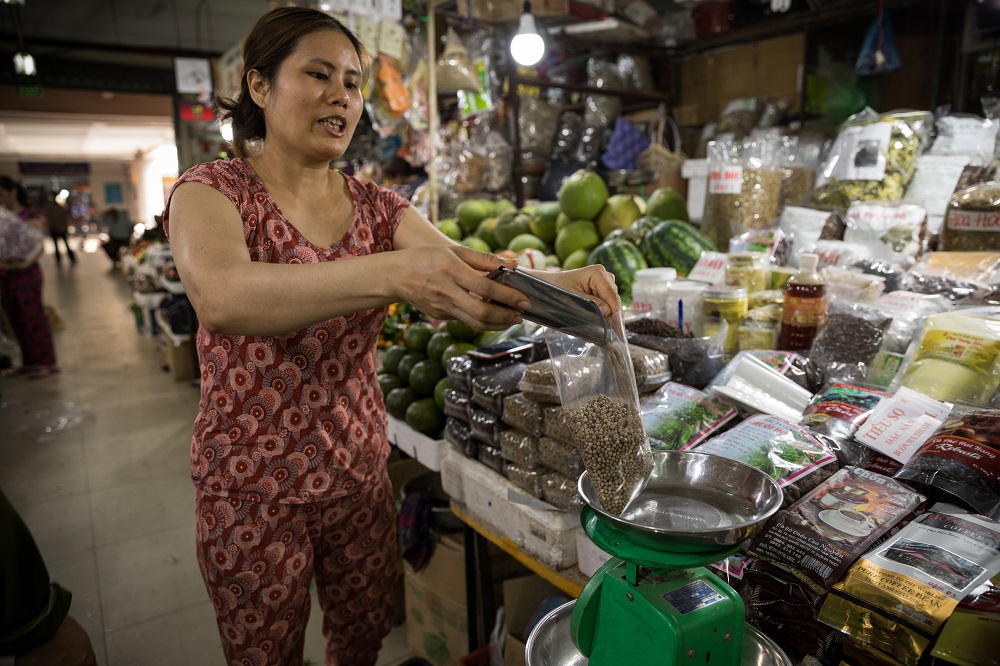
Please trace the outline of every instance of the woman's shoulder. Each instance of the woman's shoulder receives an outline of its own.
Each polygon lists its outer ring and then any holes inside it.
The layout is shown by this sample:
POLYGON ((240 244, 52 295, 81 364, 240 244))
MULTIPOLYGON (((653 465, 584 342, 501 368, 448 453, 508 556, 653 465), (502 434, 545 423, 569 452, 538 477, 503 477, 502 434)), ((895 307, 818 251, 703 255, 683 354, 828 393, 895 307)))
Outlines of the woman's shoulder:
POLYGON ((229 187, 238 182, 246 183, 246 179, 248 168, 244 161, 240 158, 235 158, 230 160, 221 159, 196 165, 188 169, 178 180, 178 185, 187 182, 194 182, 211 185, 221 189, 229 187))

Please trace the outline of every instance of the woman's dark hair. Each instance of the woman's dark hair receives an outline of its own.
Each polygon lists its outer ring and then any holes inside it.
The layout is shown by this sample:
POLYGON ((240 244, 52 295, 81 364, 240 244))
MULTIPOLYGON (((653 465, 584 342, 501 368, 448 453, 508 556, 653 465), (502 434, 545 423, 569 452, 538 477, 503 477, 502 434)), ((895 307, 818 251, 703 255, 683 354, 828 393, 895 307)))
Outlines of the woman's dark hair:
POLYGON ((233 147, 237 156, 245 157, 249 155, 248 142, 265 138, 266 132, 265 118, 262 110, 253 100, 249 92, 247 72, 255 69, 266 83, 272 83, 281 65, 290 55, 304 36, 322 30, 339 30, 350 40, 361 62, 363 80, 367 82, 371 55, 355 35, 337 19, 319 10, 294 7, 286 7, 272 10, 260 18, 242 42, 243 74, 238 95, 233 99, 216 96, 216 105, 225 110, 221 119, 231 121, 233 132, 233 147))
POLYGON ((19 182, 6 175, 0 175, 0 188, 10 191, 15 191, 18 203, 23 207, 28 207, 30 202, 26 188, 19 182))

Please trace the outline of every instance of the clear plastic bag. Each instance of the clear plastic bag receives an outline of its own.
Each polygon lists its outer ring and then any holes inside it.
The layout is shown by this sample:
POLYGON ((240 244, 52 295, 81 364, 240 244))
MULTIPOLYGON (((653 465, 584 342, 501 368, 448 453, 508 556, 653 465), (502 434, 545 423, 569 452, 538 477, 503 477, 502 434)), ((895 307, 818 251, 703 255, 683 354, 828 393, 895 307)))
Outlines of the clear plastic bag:
POLYGON ((821 139, 810 137, 787 136, 780 139, 779 158, 782 179, 779 202, 779 209, 783 211, 786 206, 802 206, 811 201, 815 186, 823 149, 823 143, 821 139))
POLYGON ((931 128, 932 116, 929 112, 902 111, 880 114, 869 108, 851 117, 845 122, 830 151, 818 179, 814 202, 824 207, 846 210, 853 201, 891 200, 900 200, 915 171, 917 160, 927 142, 931 128))
POLYGON ((542 465, 551 469, 566 477, 576 479, 582 474, 585 469, 582 458, 575 446, 558 440, 546 435, 539 438, 539 461, 542 465))
POLYGON ((716 129, 716 136, 729 135, 733 138, 740 139, 748 136, 758 125, 763 109, 762 101, 757 98, 743 98, 730 101, 721 114, 716 129))
POLYGON ((519 363, 493 372, 482 374, 472 379, 472 403, 502 417, 505 398, 519 392, 519 383, 527 366, 523 363, 519 363))
POLYGON ((482 85, 475 73, 468 53, 459 36, 450 25, 445 37, 445 49, 438 59, 436 77, 438 92, 454 94, 461 90, 482 92, 482 85))
POLYGON ((821 368, 827 381, 862 382, 868 377, 868 368, 884 346, 885 334, 892 322, 892 317, 870 305, 834 300, 828 304, 827 323, 816 336, 807 357, 821 368))
POLYGON ((450 358, 446 365, 446 373, 449 380, 450 387, 471 394, 472 388, 472 361, 468 355, 463 355, 450 358))
POLYGON ((507 460, 504 464, 504 473, 510 482, 535 497, 541 499, 544 491, 543 476, 543 471, 536 468, 530 468, 507 460))
POLYGON ((543 432, 545 436, 555 439, 563 443, 573 444, 573 434, 570 428, 570 422, 571 416, 568 410, 560 406, 543 407, 543 432))
POLYGON ((747 231, 772 226, 778 218, 782 178, 773 141, 712 141, 708 146, 709 184, 701 230, 720 248, 728 247, 730 239, 747 231))
POLYGON ((451 417, 446 418, 445 439, 458 451, 467 457, 476 459, 479 445, 472 437, 471 429, 465 421, 451 417))
POLYGON ((526 366, 518 386, 526 398, 539 403, 560 404, 560 397, 551 360, 547 359, 526 366))
POLYGON ((644 487, 652 467, 652 456, 639 410, 639 398, 632 364, 630 360, 622 316, 620 311, 607 320, 607 341, 600 346, 550 329, 546 334, 562 404, 569 412, 569 428, 593 482, 601 507, 612 515, 619 515, 644 487))
POLYGON ((904 202, 854 202, 848 210, 843 241, 868 248, 869 255, 905 265, 913 264, 920 249, 920 242, 927 218, 927 213, 924 207, 916 204, 904 202))
POLYGON ((500 449, 505 459, 531 469, 536 468, 539 464, 538 439, 532 435, 515 429, 510 429, 502 432, 499 439, 500 449))
POLYGON ((579 495, 577 487, 577 479, 569 478, 557 473, 545 473, 542 478, 543 486, 543 500, 565 511, 580 511, 583 507, 583 502, 579 495))
POLYGON ((904 288, 909 291, 925 294, 940 294, 955 302, 973 295, 978 291, 988 289, 1000 265, 1000 253, 994 252, 934 252, 926 253, 917 264, 909 270, 904 281, 904 288))
POLYGON ((472 395, 459 389, 448 388, 445 392, 445 400, 443 410, 446 416, 453 417, 468 422, 472 395))
POLYGON ((473 408, 470 409, 469 418, 469 424, 472 435, 483 442, 499 448, 500 435, 506 428, 502 423, 499 416, 485 410, 473 408))
POLYGON ((996 119, 983 118, 972 114, 951 114, 935 119, 935 138, 927 153, 933 155, 967 155, 978 165, 986 165, 993 159, 1000 125, 996 119))
POLYGON ((941 249, 946 251, 983 250, 1000 250, 1000 182, 987 182, 956 192, 948 203, 940 239, 941 249))
POLYGON ((522 95, 519 99, 519 112, 517 117, 519 137, 519 146, 522 156, 522 161, 542 171, 547 167, 551 155, 561 107, 552 105, 537 97, 522 95))
POLYGON ((537 437, 543 434, 543 422, 542 403, 531 399, 522 393, 516 393, 504 398, 502 420, 505 424, 537 437))
POLYGON ((481 444, 478 449, 477 458, 483 464, 502 476, 505 476, 505 461, 499 448, 496 446, 488 444, 481 444))
POLYGON ((707 385, 706 389, 725 385, 733 375, 742 359, 747 356, 751 356, 783 375, 811 393, 815 393, 824 382, 822 371, 806 357, 793 352, 760 350, 749 350, 739 352, 711 382, 707 385))
POLYGON ((484 144, 484 154, 487 161, 484 177, 484 185, 487 190, 496 192, 508 188, 511 183, 511 175, 513 168, 513 151, 510 145, 499 132, 491 131, 487 134, 484 144))

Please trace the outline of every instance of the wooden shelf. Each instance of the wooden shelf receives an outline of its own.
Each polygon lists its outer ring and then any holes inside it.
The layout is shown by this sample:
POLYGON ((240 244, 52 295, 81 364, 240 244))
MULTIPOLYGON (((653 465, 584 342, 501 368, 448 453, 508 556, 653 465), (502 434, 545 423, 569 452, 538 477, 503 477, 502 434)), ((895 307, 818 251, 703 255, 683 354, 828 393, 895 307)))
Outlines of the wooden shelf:
POLYGON ((658 102, 669 102, 669 96, 663 93, 607 88, 596 88, 581 84, 550 81, 533 77, 512 76, 512 85, 536 86, 543 88, 553 88, 600 95, 617 96, 628 99, 658 102))
MULTIPOLYGON (((702 38, 673 50, 675 56, 682 57, 707 51, 802 31, 814 26, 826 26, 859 17, 868 16, 874 17, 878 10, 878 3, 871 0, 824 0, 824 4, 813 10, 800 11, 760 21, 750 25, 735 28, 727 32, 702 38)), ((929 4, 935 0, 884 0, 884 10, 919 4, 929 4)))

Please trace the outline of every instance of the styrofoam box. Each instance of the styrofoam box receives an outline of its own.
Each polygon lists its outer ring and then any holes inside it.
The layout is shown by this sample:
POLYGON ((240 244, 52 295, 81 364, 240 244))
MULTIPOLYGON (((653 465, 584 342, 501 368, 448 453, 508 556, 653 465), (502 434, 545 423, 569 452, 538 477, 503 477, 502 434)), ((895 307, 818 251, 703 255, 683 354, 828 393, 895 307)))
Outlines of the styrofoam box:
POLYGON ((688 180, 687 206, 689 217, 692 221, 699 221, 703 219, 708 183, 708 163, 706 159, 688 159, 681 166, 681 176, 688 180))
POLYGON ((444 440, 435 440, 421 433, 416 431, 405 422, 387 415, 387 436, 390 442, 395 445, 402 451, 432 471, 441 472, 441 461, 444 451, 448 446, 444 440))
POLYGON ((578 567, 583 575, 589 578, 593 576, 601 566, 602 566, 614 556, 599 548, 586 534, 581 527, 577 531, 576 538, 578 558, 578 567))
POLYGON ((496 534, 510 539, 521 551, 546 566, 558 570, 577 564, 577 545, 576 536, 580 523, 579 513, 535 509, 509 500, 508 492, 512 490, 519 495, 522 491, 503 477, 476 460, 468 458, 448 446, 441 464, 442 487, 453 499, 463 504, 474 518, 496 534))

